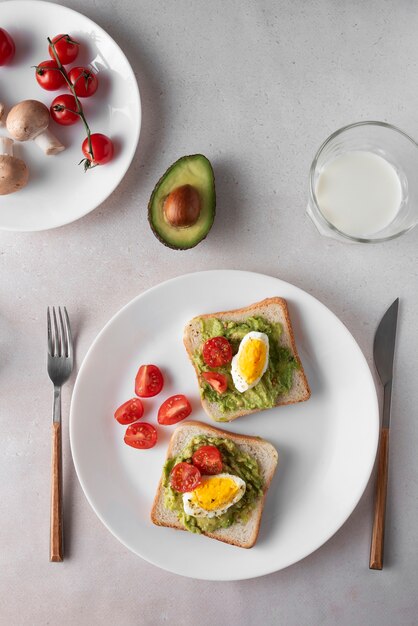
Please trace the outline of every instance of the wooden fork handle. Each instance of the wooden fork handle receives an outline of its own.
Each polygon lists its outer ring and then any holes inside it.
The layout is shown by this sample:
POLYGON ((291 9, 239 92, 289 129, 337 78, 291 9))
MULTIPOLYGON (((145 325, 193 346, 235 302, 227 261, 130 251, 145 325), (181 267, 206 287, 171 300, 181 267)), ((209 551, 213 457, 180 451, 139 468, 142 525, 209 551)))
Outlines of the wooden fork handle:
POLYGON ((376 570, 382 570, 383 566, 384 537, 385 525, 385 516, 387 493, 388 471, 389 433, 389 428, 382 428, 381 432, 378 455, 378 462, 374 511, 374 516, 369 567, 376 570))
POLYGON ((59 562, 63 561, 63 517, 62 494, 62 460, 61 437, 61 423, 54 422, 52 426, 52 453, 51 476, 51 494, 50 527, 50 562, 59 562))

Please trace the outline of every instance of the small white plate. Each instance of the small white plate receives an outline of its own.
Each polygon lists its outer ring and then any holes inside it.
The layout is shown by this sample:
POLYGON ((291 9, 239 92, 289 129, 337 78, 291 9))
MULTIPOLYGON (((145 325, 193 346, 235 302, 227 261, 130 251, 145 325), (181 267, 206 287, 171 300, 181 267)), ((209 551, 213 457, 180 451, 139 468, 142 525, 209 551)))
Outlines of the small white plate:
POLYGON ((77 473, 89 502, 106 527, 128 548, 153 564, 180 575, 209 580, 236 580, 259 576, 276 571, 298 561, 320 547, 339 529, 355 508, 368 482, 375 458, 378 438, 378 406, 374 383, 364 356, 352 336, 340 320, 315 298, 290 284, 271 277, 247 272, 221 270, 189 274, 164 283, 140 295, 121 310, 104 328, 90 348, 78 375, 72 401, 70 423, 71 448, 77 473), (299 351, 312 391, 310 401, 253 414, 219 426, 229 431, 261 436, 274 444, 279 454, 278 468, 268 493, 258 541, 252 549, 245 550, 186 532, 154 526, 150 520, 150 511, 164 461, 169 439, 175 427, 158 427, 159 440, 154 449, 142 451, 125 446, 123 439, 125 428, 114 421, 113 412, 123 402, 133 396, 134 378, 140 363, 155 363, 163 370, 166 382, 163 393, 145 403, 144 420, 156 423, 156 411, 162 400, 175 393, 186 393, 193 404, 192 419, 212 423, 201 408, 195 375, 182 343, 183 327, 189 319, 198 314, 242 307, 272 295, 287 298, 299 351))
MULTIPOLYGON (((118 45, 102 28, 86 17, 68 8, 48 2, 22 0, 2 2, 0 7, 2 27, 10 33, 16 43, 16 54, 12 65, 0 67, 0 99, 8 109, 23 99, 35 99, 44 102, 49 107, 53 99, 61 93, 69 93, 66 88, 51 92, 43 90, 37 83, 33 66, 49 58, 47 39, 61 33, 68 33, 81 43, 79 56, 69 67, 77 65, 90 65, 98 72, 99 88, 93 97, 81 99, 92 132, 103 132, 115 142, 115 156, 112 161, 85 174, 79 162, 83 157, 81 147, 85 134, 81 121, 74 126, 64 127, 51 121, 51 129, 67 148, 59 155, 46 157, 33 142, 15 143, 15 154, 24 159, 29 168, 30 179, 26 188, 14 194, 0 197, 0 229, 14 231, 36 231, 54 228, 76 220, 93 210, 111 194, 123 178, 133 158, 138 141, 141 123, 141 105, 138 87, 134 73, 126 57, 118 45)), ((6 136, 7 132, 3 127, 0 133, 6 136)))

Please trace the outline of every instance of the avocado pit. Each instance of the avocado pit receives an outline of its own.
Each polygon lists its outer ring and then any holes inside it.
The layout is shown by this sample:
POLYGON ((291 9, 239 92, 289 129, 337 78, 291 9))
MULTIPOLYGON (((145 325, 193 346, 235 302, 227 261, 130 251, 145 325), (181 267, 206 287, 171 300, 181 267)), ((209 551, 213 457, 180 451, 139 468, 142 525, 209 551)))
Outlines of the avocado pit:
POLYGON ((201 202, 199 192, 191 184, 186 184, 176 188, 168 194, 164 201, 163 208, 165 219, 172 226, 178 228, 186 228, 192 226, 198 221, 201 210, 201 202))

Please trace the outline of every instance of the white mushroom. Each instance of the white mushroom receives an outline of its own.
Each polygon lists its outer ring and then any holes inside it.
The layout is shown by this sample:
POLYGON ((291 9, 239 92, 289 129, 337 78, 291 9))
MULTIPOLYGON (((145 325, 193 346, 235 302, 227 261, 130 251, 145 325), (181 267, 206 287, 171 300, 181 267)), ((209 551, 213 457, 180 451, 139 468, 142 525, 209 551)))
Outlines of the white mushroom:
POLYGON ((34 140, 46 155, 54 155, 66 149, 61 143, 52 133, 48 128, 50 117, 48 108, 41 102, 34 100, 26 100, 19 103, 12 108, 8 114, 6 122, 7 130, 13 138, 18 141, 23 141, 34 140))
POLYGON ((0 195, 4 195, 13 193, 25 187, 28 181, 29 175, 28 169, 25 163, 22 159, 13 156, 13 140, 5 137, 0 137, 0 195))

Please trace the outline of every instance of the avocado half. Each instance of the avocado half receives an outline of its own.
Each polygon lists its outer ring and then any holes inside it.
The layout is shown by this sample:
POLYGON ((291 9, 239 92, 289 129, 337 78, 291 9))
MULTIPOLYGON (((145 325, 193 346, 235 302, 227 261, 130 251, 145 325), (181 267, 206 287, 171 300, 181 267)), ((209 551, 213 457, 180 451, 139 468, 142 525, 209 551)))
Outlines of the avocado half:
POLYGON ((216 200, 214 174, 210 161, 203 154, 197 154, 182 157, 170 166, 157 183, 152 193, 148 207, 148 219, 154 235, 165 245, 173 249, 181 250, 193 248, 205 238, 213 225, 216 209, 216 200), (164 213, 164 203, 168 195, 176 189, 185 185, 190 185, 198 192, 201 204, 200 213, 196 222, 190 226, 177 227, 170 224, 167 220, 164 213))

